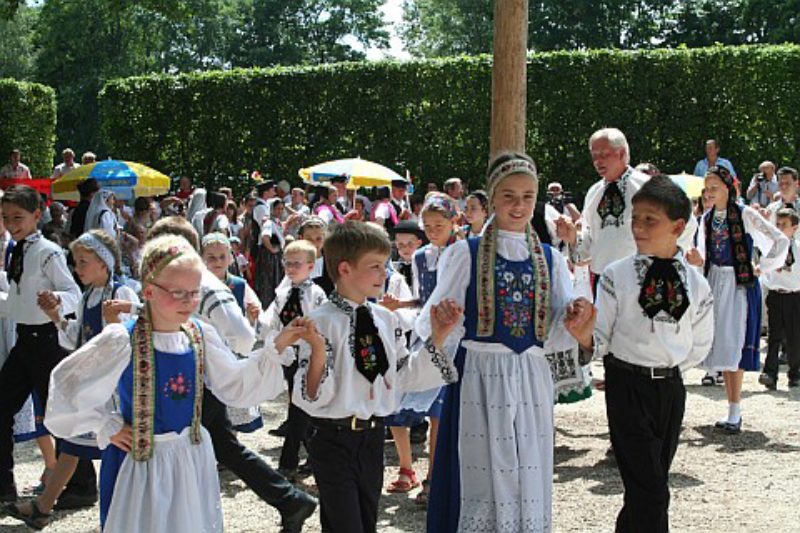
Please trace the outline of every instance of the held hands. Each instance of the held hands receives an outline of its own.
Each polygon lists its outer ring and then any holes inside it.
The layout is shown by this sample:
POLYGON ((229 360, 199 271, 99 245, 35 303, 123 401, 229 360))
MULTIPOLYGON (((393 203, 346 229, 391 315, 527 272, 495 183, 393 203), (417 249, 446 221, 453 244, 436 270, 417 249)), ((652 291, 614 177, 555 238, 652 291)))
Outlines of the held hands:
POLYGON ((565 216, 561 216, 556 221, 556 229, 557 237, 568 244, 573 245, 577 242, 577 228, 571 219, 565 216))
POLYGON ((123 313, 127 314, 131 313, 132 305, 130 301, 124 300, 107 300, 103 302, 102 309, 103 318, 106 323, 119 323, 120 321, 119 315, 123 313))
POLYGON ((286 326, 281 331, 275 338, 274 342, 276 350, 279 352, 294 344, 301 339, 307 342, 313 349, 318 348, 324 349, 325 341, 321 334, 317 331, 315 323, 312 319, 305 317, 298 317, 293 320, 286 326))
POLYGON ((251 302, 246 305, 247 315, 251 323, 255 323, 258 319, 261 313, 261 307, 257 303, 251 302))
POLYGON ((567 330, 579 343, 584 349, 591 349, 593 342, 592 336, 597 315, 597 310, 595 306, 585 298, 577 298, 568 305, 566 317, 564 323, 567 330))
POLYGON ((51 291, 43 291, 38 293, 37 303, 44 313, 54 322, 59 322, 60 318, 60 313, 59 311, 61 302, 59 297, 51 291))
POLYGON ((704 261, 700 253, 697 248, 692 248, 686 252, 685 256, 686 262, 693 266, 700 267, 704 266, 704 261))
POLYGON ((434 345, 441 349, 447 337, 453 330, 462 316, 464 311, 453 299, 445 299, 437 305, 431 306, 430 316, 431 322, 431 339, 434 345))
POLYGON ((132 431, 132 426, 126 423, 121 430, 109 439, 111 443, 123 451, 127 453, 131 452, 133 438, 132 431))

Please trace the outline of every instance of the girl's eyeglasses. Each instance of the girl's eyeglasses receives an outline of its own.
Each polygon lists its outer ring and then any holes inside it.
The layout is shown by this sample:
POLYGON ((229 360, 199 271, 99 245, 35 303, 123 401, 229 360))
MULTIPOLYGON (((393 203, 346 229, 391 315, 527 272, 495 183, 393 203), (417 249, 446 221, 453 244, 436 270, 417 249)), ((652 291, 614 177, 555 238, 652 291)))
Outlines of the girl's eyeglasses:
POLYGON ((173 299, 180 301, 196 300, 200 299, 202 291, 198 289, 199 290, 195 290, 171 289, 167 289, 151 281, 150 284, 163 291, 168 293, 173 299))

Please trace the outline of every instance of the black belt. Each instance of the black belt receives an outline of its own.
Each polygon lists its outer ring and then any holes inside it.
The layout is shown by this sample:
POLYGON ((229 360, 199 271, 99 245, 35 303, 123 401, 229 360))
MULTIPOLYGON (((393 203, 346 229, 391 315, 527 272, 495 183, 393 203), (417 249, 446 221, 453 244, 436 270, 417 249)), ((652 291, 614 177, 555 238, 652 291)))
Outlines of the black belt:
POLYGON ((773 292, 778 294, 789 295, 796 294, 800 294, 800 291, 791 291, 783 289, 770 289, 769 292, 773 292))
POLYGON ((18 324, 16 326, 16 330, 18 334, 44 334, 51 333, 55 332, 57 328, 54 323, 48 321, 48 323, 36 325, 18 324))
POLYGON ((323 418, 312 418, 312 425, 321 428, 330 428, 340 430, 345 430, 357 432, 379 428, 383 428, 384 424, 384 417, 379 417, 375 416, 368 419, 360 419, 355 416, 337 419, 323 418))
POLYGON ((604 359, 604 366, 612 366, 629 371, 635 374, 644 376, 654 380, 657 379, 669 379, 681 377, 681 372, 679 367, 665 368, 657 368, 641 366, 626 362, 617 358, 612 354, 609 353, 604 359))

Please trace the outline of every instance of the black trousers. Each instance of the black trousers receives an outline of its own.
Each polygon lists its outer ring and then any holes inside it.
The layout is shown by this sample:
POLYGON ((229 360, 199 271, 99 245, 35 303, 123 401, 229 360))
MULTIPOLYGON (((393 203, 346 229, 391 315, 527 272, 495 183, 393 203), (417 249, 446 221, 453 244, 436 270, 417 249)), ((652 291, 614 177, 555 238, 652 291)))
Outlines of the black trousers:
POLYGON ((264 501, 282 512, 292 512, 296 507, 296 501, 300 493, 296 488, 281 475, 273 469, 259 456, 240 443, 233 429, 224 404, 205 388, 203 402, 202 424, 209 432, 217 461, 226 467, 237 476, 264 501))
POLYGON ((766 300, 768 311, 768 322, 769 330, 767 355, 763 371, 774 378, 778 377, 779 367, 778 357, 782 344, 787 355, 789 364, 788 376, 789 380, 800 379, 800 293, 781 293, 774 291, 769 291, 766 300))
POLYGON ((372 429, 355 432, 349 429, 317 426, 309 443, 309 459, 319 491, 322 531, 328 533, 374 533, 376 529, 379 497, 383 486, 383 465, 384 425, 372 429))
POLYGON ((298 368, 298 364, 296 360, 292 365, 283 367, 284 375, 289 387, 290 401, 288 409, 287 422, 287 433, 284 440, 279 461, 279 467, 288 470, 293 470, 297 469, 299 462, 299 451, 301 445, 307 445, 306 439, 310 424, 310 417, 301 409, 294 405, 291 401, 291 391, 293 391, 294 377, 298 368))
POLYGON ((678 445, 679 435, 684 413, 686 392, 681 378, 653 379, 607 364, 605 368, 607 414, 611 439, 624 488, 624 504, 617 517, 616 532, 656 533, 669 531, 668 511, 670 498, 668 482, 669 469, 678 445))
MULTIPOLYGON (((0 487, 9 488, 14 485, 13 434, 14 415, 21 409, 31 392, 36 391, 44 406, 47 406, 49 380, 52 369, 68 354, 58 343, 57 328, 51 323, 35 326, 17 325, 17 341, 0 373, 0 487)), ((95 471, 91 461, 81 459, 75 474, 65 490, 85 494, 93 494, 97 492, 95 471)))

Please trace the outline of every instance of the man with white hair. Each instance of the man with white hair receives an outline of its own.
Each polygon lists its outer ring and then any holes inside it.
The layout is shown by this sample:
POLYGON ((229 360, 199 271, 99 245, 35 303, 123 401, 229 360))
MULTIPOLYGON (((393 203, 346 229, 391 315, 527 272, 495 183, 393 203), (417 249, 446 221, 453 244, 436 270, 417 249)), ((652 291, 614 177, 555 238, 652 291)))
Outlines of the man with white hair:
MULTIPOLYGON (((632 213, 631 198, 650 177, 630 167, 630 151, 626 136, 617 128, 604 128, 593 133, 589 140, 589 148, 594 168, 602 179, 593 185, 587 193, 581 218, 582 224, 580 232, 569 217, 561 217, 557 224, 557 236, 570 245, 571 259, 576 263, 590 261, 590 270, 594 275, 593 288, 596 292, 597 281, 605 268, 614 261, 635 253, 637 249, 631 228, 632 213)), ((698 223, 691 217, 679 242, 683 250, 690 250, 698 223)))
POLYGON ((776 165, 770 161, 764 161, 759 166, 759 172, 754 175, 746 192, 747 201, 753 206, 766 207, 772 203, 775 195, 780 189, 776 173, 776 165))
POLYGON ((75 162, 75 152, 70 148, 65 148, 62 153, 63 162, 55 166, 50 180, 55 180, 74 169, 80 167, 80 164, 75 162))

